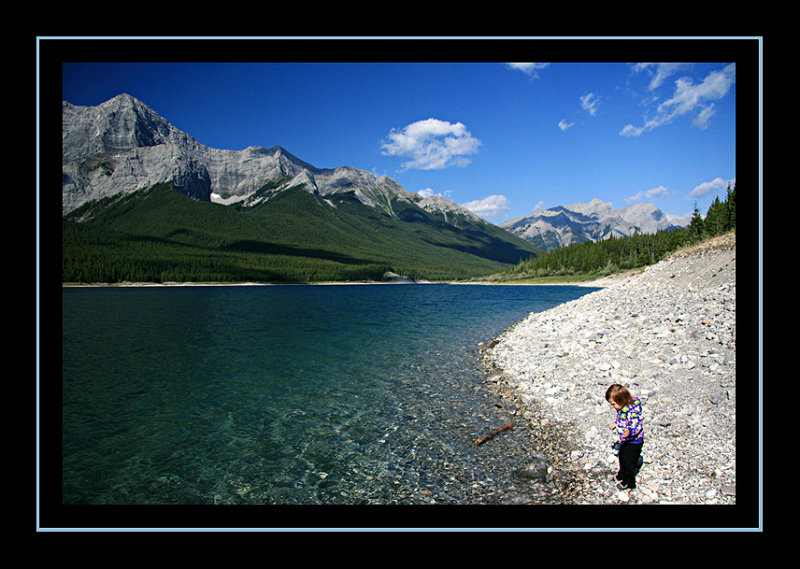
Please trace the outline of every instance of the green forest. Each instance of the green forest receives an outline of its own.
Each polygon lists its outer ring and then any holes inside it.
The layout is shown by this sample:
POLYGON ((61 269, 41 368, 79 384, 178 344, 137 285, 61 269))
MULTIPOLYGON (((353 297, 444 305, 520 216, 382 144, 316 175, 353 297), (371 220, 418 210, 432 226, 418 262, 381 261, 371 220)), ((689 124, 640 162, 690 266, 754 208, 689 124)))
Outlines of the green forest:
MULTIPOLYGON (((229 206, 192 200, 165 183, 145 190, 91 202, 70 213, 62 221, 62 283, 178 282, 265 282, 380 281, 387 270, 416 279, 441 280, 468 279, 495 273, 538 251, 532 245, 493 226, 479 230, 459 229, 410 204, 391 204, 398 215, 394 218, 362 204, 347 191, 326 200, 298 187, 276 193, 265 203, 253 207, 229 206)), ((271 187, 264 186, 263 193, 269 193, 271 187)))
POLYGON ((690 223, 687 227, 668 231, 660 231, 654 234, 639 234, 623 237, 613 237, 603 240, 570 245, 520 262, 516 266, 492 276, 491 281, 508 281, 537 279, 553 277, 568 277, 588 280, 618 272, 639 268, 656 263, 679 248, 696 243, 708 238, 736 230, 736 187, 729 185, 724 201, 717 197, 710 206, 704 218, 695 204, 694 212, 690 223))
POLYGON ((87 204, 62 219, 62 279, 63 283, 178 282, 267 282, 380 281, 386 271, 432 281, 473 280, 504 282, 538 279, 587 280, 652 264, 681 247, 736 229, 735 186, 729 186, 724 201, 717 197, 703 217, 696 206, 690 225, 685 228, 575 244, 545 253, 496 227, 496 233, 446 226, 422 210, 395 203, 399 218, 392 218, 365 207, 346 193, 329 202, 301 189, 285 191, 270 199, 267 207, 241 208, 191 200, 163 184, 144 190, 87 204))

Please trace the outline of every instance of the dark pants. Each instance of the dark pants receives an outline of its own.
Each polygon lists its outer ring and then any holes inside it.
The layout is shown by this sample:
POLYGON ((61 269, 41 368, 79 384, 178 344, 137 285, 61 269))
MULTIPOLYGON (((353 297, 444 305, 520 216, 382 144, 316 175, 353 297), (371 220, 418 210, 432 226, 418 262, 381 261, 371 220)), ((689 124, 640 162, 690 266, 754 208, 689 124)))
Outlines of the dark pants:
POLYGON ((635 488, 636 484, 635 480, 637 463, 641 454, 643 443, 635 444, 627 442, 623 442, 620 447, 619 452, 619 460, 620 468, 616 478, 630 488, 635 488))

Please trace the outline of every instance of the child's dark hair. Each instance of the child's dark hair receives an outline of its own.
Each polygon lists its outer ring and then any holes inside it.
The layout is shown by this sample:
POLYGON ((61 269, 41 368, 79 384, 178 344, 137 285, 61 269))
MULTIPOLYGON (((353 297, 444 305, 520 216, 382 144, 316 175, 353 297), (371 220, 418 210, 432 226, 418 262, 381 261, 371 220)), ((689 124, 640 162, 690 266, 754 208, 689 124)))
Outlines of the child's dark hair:
POLYGON ((610 402, 612 401, 623 406, 633 404, 633 397, 627 388, 619 384, 613 384, 606 390, 606 400, 610 402))

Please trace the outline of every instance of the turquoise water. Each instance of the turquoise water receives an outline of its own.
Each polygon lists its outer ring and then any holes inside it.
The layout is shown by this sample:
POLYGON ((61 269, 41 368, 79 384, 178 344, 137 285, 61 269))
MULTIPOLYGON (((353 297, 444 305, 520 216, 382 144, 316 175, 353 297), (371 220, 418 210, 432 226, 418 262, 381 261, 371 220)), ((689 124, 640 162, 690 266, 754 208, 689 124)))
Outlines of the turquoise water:
POLYGON ((287 286, 251 287, 64 288, 63 293, 63 449, 63 503, 68 504, 450 504, 494 503, 519 489, 510 473, 530 455, 519 429, 479 447, 473 441, 512 419, 506 406, 486 390, 479 363, 478 342, 487 341, 521 318, 586 294, 593 289, 563 286, 382 285, 287 286))

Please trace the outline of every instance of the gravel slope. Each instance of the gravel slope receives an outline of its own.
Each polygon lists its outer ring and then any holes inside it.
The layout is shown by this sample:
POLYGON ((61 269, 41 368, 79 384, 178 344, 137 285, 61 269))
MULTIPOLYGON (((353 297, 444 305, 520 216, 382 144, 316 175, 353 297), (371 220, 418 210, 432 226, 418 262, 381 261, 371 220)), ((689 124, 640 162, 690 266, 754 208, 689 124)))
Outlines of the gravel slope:
POLYGON ((576 300, 541 313, 534 313, 508 330, 483 355, 489 380, 504 397, 512 399, 534 434, 533 448, 547 457, 549 468, 545 483, 559 488, 563 503, 592 504, 622 503, 732 504, 736 502, 736 262, 735 233, 677 253, 643 271, 589 283, 605 287, 576 300), (622 383, 643 401, 645 422, 644 465, 637 479, 637 489, 624 492, 616 490, 614 476, 619 465, 609 449, 616 436, 608 427, 616 415, 604 399, 605 389, 612 383, 622 383))

